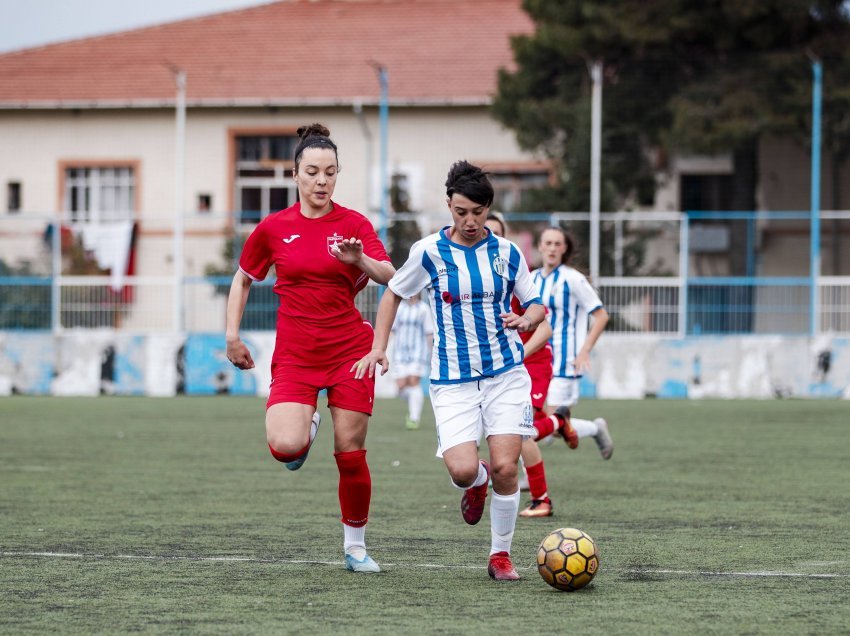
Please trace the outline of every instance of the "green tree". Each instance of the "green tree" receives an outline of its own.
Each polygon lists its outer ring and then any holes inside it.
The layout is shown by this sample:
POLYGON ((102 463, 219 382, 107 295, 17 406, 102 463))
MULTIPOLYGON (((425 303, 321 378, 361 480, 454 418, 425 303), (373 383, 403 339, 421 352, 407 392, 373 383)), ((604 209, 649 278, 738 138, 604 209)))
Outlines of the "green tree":
POLYGON ((390 197, 390 204, 393 214, 387 233, 389 246, 387 247, 392 264, 398 269, 407 259, 412 245, 421 238, 421 231, 417 222, 414 217, 415 213, 410 206, 410 199, 405 176, 395 172, 391 178, 389 193, 390 197))
MULTIPOLYGON (((665 156, 672 150, 732 153, 734 165, 732 205, 736 209, 755 210, 759 141, 767 135, 802 133, 809 121, 811 80, 807 54, 847 59, 848 14, 845 0, 763 0, 755 3, 732 0, 698 3, 681 0, 612 0, 605 2, 525 0, 523 6, 534 22, 535 32, 512 39, 516 70, 499 72, 499 91, 493 106, 494 117, 515 131, 520 146, 552 160, 558 183, 528 200, 544 210, 585 210, 589 208, 589 64, 598 59, 604 62, 602 209, 625 209, 632 202, 647 202, 654 192, 652 156, 665 156)), ((849 124, 840 117, 832 124, 839 130, 849 124)), ((850 147, 845 136, 840 147, 850 147)))

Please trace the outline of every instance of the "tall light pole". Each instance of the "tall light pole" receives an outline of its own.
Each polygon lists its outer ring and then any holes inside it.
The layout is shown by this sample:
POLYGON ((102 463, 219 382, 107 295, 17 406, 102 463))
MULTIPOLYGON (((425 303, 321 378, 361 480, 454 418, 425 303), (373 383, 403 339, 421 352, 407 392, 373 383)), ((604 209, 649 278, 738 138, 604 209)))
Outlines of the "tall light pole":
POLYGON ((812 94, 811 186, 810 197, 811 231, 810 238, 810 335, 814 335, 818 332, 819 298, 818 279, 820 275, 821 256, 820 251, 820 205, 821 157, 821 122, 822 100, 822 64, 820 59, 810 55, 812 62, 813 81, 812 94))
POLYGON ((176 113, 175 155, 174 230, 173 237, 174 271, 173 310, 173 326, 175 332, 182 332, 184 327, 184 307, 183 288, 184 266, 184 198, 185 156, 186 89, 186 72, 178 68, 173 68, 177 88, 175 109, 176 113))
POLYGON ((601 195, 601 137, 603 64, 601 60, 596 60, 591 64, 590 71, 592 82, 591 119, 591 178, 590 201, 590 272, 591 280, 598 285, 600 254, 600 217, 601 195))
POLYGON ((389 198, 388 183, 388 75, 386 67, 374 62, 372 64, 378 75, 380 90, 379 117, 380 131, 379 161, 380 173, 379 195, 380 197, 379 236, 382 242, 386 245, 387 238, 389 198))

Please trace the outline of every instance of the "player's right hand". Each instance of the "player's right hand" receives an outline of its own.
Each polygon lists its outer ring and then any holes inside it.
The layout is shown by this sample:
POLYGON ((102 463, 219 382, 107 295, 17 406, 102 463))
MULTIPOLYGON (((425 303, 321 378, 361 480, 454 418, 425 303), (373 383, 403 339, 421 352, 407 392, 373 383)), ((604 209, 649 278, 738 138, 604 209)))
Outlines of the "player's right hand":
POLYGON ((361 379, 368 373, 368 378, 373 378, 376 370, 376 365, 382 366, 381 375, 385 375, 389 368, 389 362, 385 352, 379 349, 373 349, 359 361, 353 365, 350 371, 354 373, 355 379, 361 379))
POLYGON ((254 368, 255 365, 249 350, 241 340, 227 341, 227 358, 236 367, 243 370, 254 368))

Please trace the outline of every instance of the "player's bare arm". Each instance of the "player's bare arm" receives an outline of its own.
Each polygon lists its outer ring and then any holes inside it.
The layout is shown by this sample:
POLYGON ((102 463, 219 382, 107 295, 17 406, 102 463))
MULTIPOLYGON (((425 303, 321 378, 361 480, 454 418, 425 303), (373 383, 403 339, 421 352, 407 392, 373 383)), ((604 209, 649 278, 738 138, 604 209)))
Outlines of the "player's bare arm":
POLYGON ((578 374, 590 370, 590 354, 596 342, 604 330, 609 319, 609 313, 603 308, 598 308, 592 315, 592 321, 591 328, 580 351, 576 356, 574 365, 578 374))
POLYGON ((246 305, 251 285, 253 281, 240 270, 234 276, 229 293, 226 311, 226 353, 228 360, 240 369, 250 369, 254 367, 254 362, 248 348, 241 340, 239 333, 242 316, 246 305))
POLYGON ((550 323, 546 320, 542 320, 534 331, 532 336, 524 344, 524 356, 527 358, 544 347, 551 338, 553 333, 550 323))
POLYGON ((515 329, 520 332, 526 332, 535 330, 545 316, 545 308, 540 304, 535 303, 529 306, 524 315, 519 316, 513 312, 508 312, 499 314, 503 321, 503 327, 511 329, 515 329))
POLYGON ((386 284, 394 274, 395 270, 391 263, 384 261, 377 261, 364 253, 362 240, 352 237, 335 244, 333 251, 337 259, 341 262, 357 266, 374 281, 380 284, 386 284))
POLYGON ((377 311, 374 337, 372 350, 352 367, 356 379, 362 379, 367 373, 369 378, 374 377, 377 364, 382 367, 381 376, 389 370, 389 362, 386 351, 392 326, 402 298, 387 288, 382 298, 377 311))

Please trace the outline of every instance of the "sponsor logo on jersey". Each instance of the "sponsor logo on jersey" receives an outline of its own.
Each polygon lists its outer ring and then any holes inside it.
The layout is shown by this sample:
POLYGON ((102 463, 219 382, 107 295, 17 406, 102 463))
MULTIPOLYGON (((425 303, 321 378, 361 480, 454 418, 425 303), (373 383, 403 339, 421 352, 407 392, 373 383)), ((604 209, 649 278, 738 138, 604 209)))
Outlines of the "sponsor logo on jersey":
POLYGON ((326 237, 328 254, 333 257, 335 256, 335 251, 334 249, 337 244, 342 241, 344 237, 334 232, 332 236, 326 237))
POLYGON ((289 237, 280 239, 285 243, 288 244, 295 240, 295 239, 300 238, 300 234, 294 234, 289 237))
POLYGON ((538 400, 542 398, 543 397, 543 393, 533 393, 532 396, 533 399, 538 400))
POLYGON ((446 291, 442 292, 441 296, 444 302, 450 304, 454 302, 467 302, 475 300, 490 300, 496 298, 496 293, 493 291, 486 290, 482 291, 477 291, 470 293, 466 292, 453 296, 450 292, 446 291))

